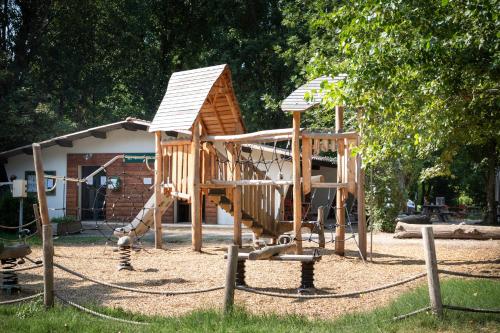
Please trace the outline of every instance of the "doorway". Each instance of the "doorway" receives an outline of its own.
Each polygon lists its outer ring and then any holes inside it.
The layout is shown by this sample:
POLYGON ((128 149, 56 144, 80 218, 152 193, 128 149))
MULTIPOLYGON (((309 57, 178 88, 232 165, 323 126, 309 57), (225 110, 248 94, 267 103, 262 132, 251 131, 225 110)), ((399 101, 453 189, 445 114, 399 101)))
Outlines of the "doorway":
MULTIPOLYGON (((105 219, 105 207, 106 185, 107 182, 105 170, 102 170, 85 183, 82 183, 81 194, 81 220, 94 220, 96 221, 105 219)), ((81 173, 83 179, 97 170, 100 166, 81 166, 81 173)))

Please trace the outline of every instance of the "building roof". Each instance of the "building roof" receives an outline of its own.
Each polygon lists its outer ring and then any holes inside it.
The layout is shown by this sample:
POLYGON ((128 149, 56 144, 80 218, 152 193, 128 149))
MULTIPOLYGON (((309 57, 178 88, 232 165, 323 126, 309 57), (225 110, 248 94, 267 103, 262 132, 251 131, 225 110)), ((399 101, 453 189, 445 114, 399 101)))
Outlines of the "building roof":
POLYGON ((224 134, 239 134, 244 132, 244 126, 239 107, 232 87, 231 74, 228 64, 214 66, 178 72, 171 75, 165 95, 151 124, 149 131, 187 131, 191 129, 196 119, 200 119, 205 130, 209 135, 224 134))
MULTIPOLYGON (((146 121, 130 117, 125 120, 100 126, 99 126, 53 138, 39 142, 42 148, 45 148, 57 145, 64 147, 71 147, 73 146, 72 142, 83 138, 92 136, 98 138, 105 139, 107 134, 106 133, 114 130, 123 129, 131 131, 136 131, 138 130, 147 131, 150 125, 150 121, 146 121)), ((0 153, 0 160, 4 160, 16 155, 23 154, 32 154, 32 145, 30 144, 6 151, 0 153)))
POLYGON ((283 101, 281 105, 281 109, 286 112, 292 112, 296 111, 303 112, 321 103, 324 94, 322 91, 321 86, 322 82, 326 81, 330 83, 338 82, 347 78, 347 74, 341 74, 333 78, 328 76, 323 76, 315 79, 301 86, 293 92, 283 101), (306 93, 310 93, 310 92, 314 91, 314 93, 311 100, 306 100, 305 97, 306 93))

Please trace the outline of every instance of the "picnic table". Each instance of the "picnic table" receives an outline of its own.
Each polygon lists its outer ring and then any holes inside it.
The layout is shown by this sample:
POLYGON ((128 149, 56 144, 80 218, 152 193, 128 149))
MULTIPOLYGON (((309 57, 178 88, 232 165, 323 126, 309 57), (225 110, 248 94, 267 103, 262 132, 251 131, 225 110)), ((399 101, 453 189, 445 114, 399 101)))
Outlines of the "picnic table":
POLYGON ((426 215, 430 218, 434 215, 438 217, 438 218, 441 222, 445 222, 448 221, 448 216, 452 214, 448 209, 449 208, 445 205, 434 205, 431 204, 427 205, 423 205, 422 208, 422 213, 426 215))

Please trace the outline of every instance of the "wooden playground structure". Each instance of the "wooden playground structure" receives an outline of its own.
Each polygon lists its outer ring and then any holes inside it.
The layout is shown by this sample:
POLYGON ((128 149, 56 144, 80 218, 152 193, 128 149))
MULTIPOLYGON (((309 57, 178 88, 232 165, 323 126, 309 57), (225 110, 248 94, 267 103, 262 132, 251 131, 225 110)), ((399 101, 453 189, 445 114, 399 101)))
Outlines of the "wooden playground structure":
POLYGON ((202 200, 211 200, 234 217, 234 244, 242 246, 242 224, 251 229, 257 237, 268 237, 274 240, 284 233, 293 232, 297 255, 303 252, 301 230, 303 226, 302 199, 315 188, 336 188, 336 224, 335 253, 344 255, 345 229, 345 204, 349 193, 357 200, 359 246, 361 255, 366 258, 366 223, 364 197, 364 173, 360 154, 354 155, 353 150, 360 142, 360 135, 355 132, 344 132, 343 118, 344 106, 335 106, 337 128, 326 131, 310 131, 300 127, 301 114, 321 103, 320 85, 324 80, 335 82, 346 78, 342 76, 332 78, 324 77, 311 81, 294 92, 282 103, 282 111, 291 113, 293 118, 292 128, 246 133, 239 107, 232 86, 230 69, 226 64, 174 73, 169 82, 166 94, 149 130, 155 133, 154 227, 156 248, 162 248, 162 233, 161 220, 166 200, 174 198, 187 201, 191 204, 192 246, 195 251, 202 251, 202 200), (281 172, 269 172, 271 161, 255 160, 252 150, 254 146, 272 143, 276 145, 291 140, 291 177, 285 180, 281 172), (311 177, 312 156, 327 152, 337 152, 337 182, 322 182, 322 177, 311 177), (283 217, 285 195, 291 185, 293 192, 293 221, 284 221, 283 217), (313 91, 314 97, 309 101, 304 100, 305 93, 313 91))

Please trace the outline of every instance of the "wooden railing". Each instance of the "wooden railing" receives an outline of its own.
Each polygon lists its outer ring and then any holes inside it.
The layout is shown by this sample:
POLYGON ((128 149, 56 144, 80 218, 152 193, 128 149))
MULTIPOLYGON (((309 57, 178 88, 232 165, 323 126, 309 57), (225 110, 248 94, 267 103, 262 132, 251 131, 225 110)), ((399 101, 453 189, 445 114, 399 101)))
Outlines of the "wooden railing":
POLYGON ((190 193, 188 179, 189 181, 189 176, 192 172, 192 167, 189 162, 190 158, 190 144, 177 144, 175 145, 164 145, 163 149, 164 149, 163 155, 164 160, 163 165, 164 169, 163 176, 163 183, 165 188, 173 195, 183 199, 189 199, 190 193))

